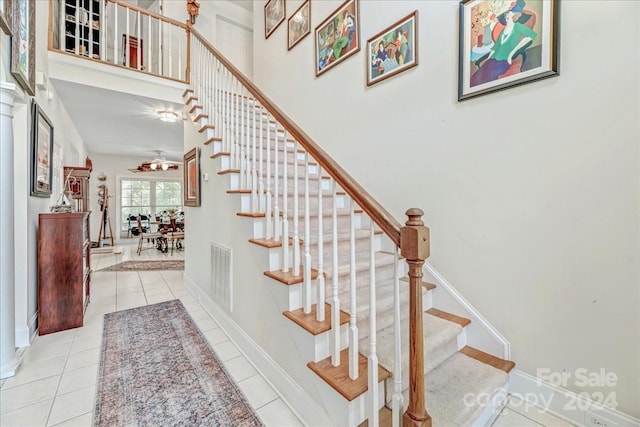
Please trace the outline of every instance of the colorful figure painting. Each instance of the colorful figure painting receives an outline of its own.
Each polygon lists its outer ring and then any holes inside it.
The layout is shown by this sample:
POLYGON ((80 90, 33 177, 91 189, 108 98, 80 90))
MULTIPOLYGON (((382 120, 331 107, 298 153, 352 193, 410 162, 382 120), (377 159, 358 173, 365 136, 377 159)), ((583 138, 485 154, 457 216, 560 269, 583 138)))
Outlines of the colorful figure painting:
POLYGON ((371 85, 406 70, 414 67, 418 65, 417 34, 417 21, 418 11, 416 10, 385 29, 368 40, 367 44, 368 50, 368 66, 367 85, 371 85))
POLYGON ((360 50, 359 37, 358 4, 357 0, 348 0, 335 11, 317 27, 315 31, 316 49, 316 76, 318 76, 336 65, 360 50))
POLYGON ((463 0, 460 6, 459 98, 460 100, 506 88, 557 74, 557 0, 463 0))

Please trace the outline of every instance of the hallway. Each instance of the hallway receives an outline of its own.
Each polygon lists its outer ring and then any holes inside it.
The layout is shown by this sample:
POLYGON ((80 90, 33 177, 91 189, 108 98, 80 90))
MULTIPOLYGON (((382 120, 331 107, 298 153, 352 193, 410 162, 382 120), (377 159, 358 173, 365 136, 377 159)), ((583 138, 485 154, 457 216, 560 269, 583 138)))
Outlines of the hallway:
POLYGON ((93 274, 91 288, 91 300, 86 313, 83 327, 37 337, 23 353, 21 366, 16 376, 1 382, 0 401, 0 423, 3 427, 16 426, 42 427, 47 426, 91 426, 100 353, 103 318, 103 314, 179 298, 200 329, 231 376, 237 383, 251 405, 266 426, 285 427, 303 425, 271 387, 248 361, 183 285, 183 271, 102 272, 98 270, 120 262, 130 260, 183 259, 184 251, 174 251, 173 255, 162 253, 153 248, 143 251, 139 257, 135 253, 138 239, 135 244, 125 245, 122 254, 92 254, 93 274))

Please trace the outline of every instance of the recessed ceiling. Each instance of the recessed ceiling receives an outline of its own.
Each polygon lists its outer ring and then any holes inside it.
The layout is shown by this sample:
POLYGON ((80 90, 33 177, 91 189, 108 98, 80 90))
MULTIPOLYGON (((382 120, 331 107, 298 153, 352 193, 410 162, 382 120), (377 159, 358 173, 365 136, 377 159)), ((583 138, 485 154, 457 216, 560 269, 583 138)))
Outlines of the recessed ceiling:
POLYGON ((167 123, 159 119, 155 112, 163 110, 175 111, 182 114, 184 105, 140 96, 52 79, 53 83, 75 126, 90 153, 153 158, 159 149, 168 160, 181 160, 183 155, 184 121, 180 120, 175 123, 167 123))

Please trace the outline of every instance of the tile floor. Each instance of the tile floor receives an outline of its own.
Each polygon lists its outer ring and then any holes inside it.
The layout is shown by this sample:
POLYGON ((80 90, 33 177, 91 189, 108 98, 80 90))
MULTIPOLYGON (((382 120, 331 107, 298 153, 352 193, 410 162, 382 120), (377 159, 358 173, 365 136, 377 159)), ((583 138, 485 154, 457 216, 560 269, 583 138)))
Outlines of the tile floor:
MULTIPOLYGON (((215 322, 183 285, 182 271, 118 272, 99 272, 100 268, 131 259, 171 259, 184 258, 181 250, 170 255, 161 253, 154 249, 145 250, 140 256, 135 254, 136 245, 123 245, 123 254, 92 254, 93 274, 91 300, 84 321, 84 327, 37 337, 23 353, 22 364, 15 376, 0 382, 0 427, 25 426, 31 427, 58 426, 91 426, 100 352, 103 314, 179 298, 235 381, 266 426, 291 427, 303 425, 276 392, 228 338, 215 322)), ((521 426, 525 427, 550 426, 568 427, 572 425, 533 408, 529 408, 512 399, 492 425, 494 427, 521 426)))

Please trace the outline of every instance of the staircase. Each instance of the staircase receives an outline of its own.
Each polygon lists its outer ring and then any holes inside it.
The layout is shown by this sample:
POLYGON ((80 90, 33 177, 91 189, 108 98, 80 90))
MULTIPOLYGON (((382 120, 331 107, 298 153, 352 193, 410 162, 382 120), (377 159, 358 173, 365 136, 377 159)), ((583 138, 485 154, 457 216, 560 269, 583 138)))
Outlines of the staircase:
POLYGON ((278 305, 289 308, 282 313, 296 330, 289 334, 317 380, 310 386, 321 391, 322 404, 337 426, 396 425, 468 426, 488 424, 506 396, 510 371, 515 364, 468 345, 470 319, 438 309, 438 286, 422 280, 424 260, 428 257, 428 230, 422 223, 420 209, 410 209, 405 227, 399 224, 306 135, 195 31, 191 29, 190 48, 201 54, 191 55, 191 87, 183 94, 187 111, 201 135, 203 152, 209 153, 218 179, 225 180, 226 192, 237 198, 237 216, 228 221, 250 221, 252 232, 245 245, 261 249, 268 268, 262 273, 284 290, 277 293, 278 305))

